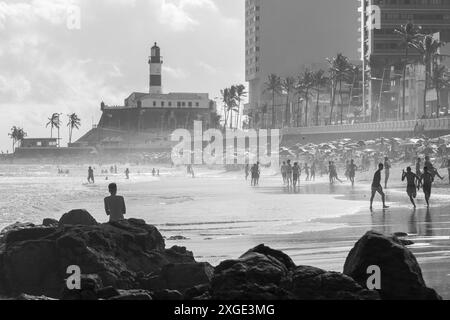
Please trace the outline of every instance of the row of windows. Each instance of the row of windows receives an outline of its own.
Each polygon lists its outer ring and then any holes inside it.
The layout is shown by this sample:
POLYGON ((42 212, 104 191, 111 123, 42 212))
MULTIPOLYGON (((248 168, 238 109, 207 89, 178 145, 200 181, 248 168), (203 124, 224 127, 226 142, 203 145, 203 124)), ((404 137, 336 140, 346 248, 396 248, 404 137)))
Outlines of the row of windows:
MULTIPOLYGON (((178 107, 186 107, 186 104, 188 107, 192 107, 194 106, 193 102, 177 102, 176 105, 178 107)), ((166 105, 165 101, 161 101, 159 104, 159 106, 163 107, 167 106, 166 105)), ((156 107, 158 106, 158 105, 157 101, 153 101, 153 106, 156 107)), ((172 103, 170 100, 167 104, 168 107, 172 107, 172 103)), ((199 102, 195 102, 195 107, 199 107, 200 106, 199 102)))

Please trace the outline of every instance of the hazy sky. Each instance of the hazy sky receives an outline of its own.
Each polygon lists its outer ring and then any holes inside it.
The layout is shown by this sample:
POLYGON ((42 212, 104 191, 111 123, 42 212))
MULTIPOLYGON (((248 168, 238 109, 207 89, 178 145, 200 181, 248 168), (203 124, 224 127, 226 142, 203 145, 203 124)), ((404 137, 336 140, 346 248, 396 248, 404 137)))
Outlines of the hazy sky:
MULTIPOLYGON (((45 137, 50 135, 50 130, 45 128, 48 116, 56 111, 63 114, 62 137, 67 140, 66 114, 76 112, 82 119, 83 125, 79 133, 73 134, 76 139, 99 120, 101 100, 110 105, 121 104, 132 91, 148 92, 148 70, 147 59, 153 42, 158 41, 164 57, 163 84, 165 91, 208 92, 212 99, 218 96, 220 89, 234 83, 244 83, 244 0, 16 0, 0 1, 0 150, 12 149, 7 133, 13 125, 22 126, 30 137, 45 137), (81 29, 67 28, 67 21, 70 16, 70 4, 80 7, 81 29)), ((353 29, 348 36, 355 51, 357 45, 356 22, 352 21, 357 0, 338 0, 349 4, 349 16, 341 20, 353 29)), ((336 52, 348 48, 348 43, 343 43, 344 48, 336 48, 336 52)))

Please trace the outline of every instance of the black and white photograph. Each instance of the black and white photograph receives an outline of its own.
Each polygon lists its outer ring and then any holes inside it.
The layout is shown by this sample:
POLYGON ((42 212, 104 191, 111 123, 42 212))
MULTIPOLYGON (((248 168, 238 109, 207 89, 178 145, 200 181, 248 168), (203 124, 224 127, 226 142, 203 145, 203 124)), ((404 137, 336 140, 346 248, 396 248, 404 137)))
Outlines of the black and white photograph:
POLYGON ((231 315, 243 319, 291 319, 296 305, 320 301, 450 301, 450 0, 0 0, 0 300, 7 301, 79 301, 94 300, 113 305, 126 301, 159 308, 171 319, 221 319, 231 315))

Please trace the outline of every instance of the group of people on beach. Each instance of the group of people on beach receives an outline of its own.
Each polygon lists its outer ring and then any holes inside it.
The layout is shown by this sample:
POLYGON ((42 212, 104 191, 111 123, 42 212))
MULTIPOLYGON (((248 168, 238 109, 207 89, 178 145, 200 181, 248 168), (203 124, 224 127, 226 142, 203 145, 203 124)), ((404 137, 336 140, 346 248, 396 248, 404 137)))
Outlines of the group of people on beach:
POLYGON ((281 172, 284 184, 290 187, 291 185, 295 187, 300 184, 300 178, 303 171, 306 176, 305 181, 315 181, 316 175, 316 162, 313 162, 310 167, 307 162, 302 166, 297 161, 292 165, 290 160, 286 160, 288 161, 283 162, 281 166, 281 172))
POLYGON ((246 164, 245 169, 245 179, 248 180, 249 175, 251 178, 251 186, 257 186, 259 185, 260 175, 261 175, 260 164, 261 163, 257 162, 250 167, 250 165, 248 164, 246 164))
MULTIPOLYGON (((402 171, 402 181, 407 181, 407 194, 414 208, 416 208, 415 200, 417 196, 417 191, 422 188, 427 206, 429 209, 432 187, 436 176, 442 180, 445 178, 440 175, 438 171, 434 166, 429 156, 425 156, 425 163, 422 172, 422 159, 417 157, 416 166, 416 173, 413 172, 411 167, 407 167, 407 169, 402 171)), ((381 195, 384 209, 388 208, 385 201, 386 196, 381 185, 381 172, 385 170, 385 187, 386 189, 389 178, 391 165, 386 157, 384 164, 380 163, 373 179, 372 186, 372 192, 370 202, 370 208, 372 211, 374 198, 377 192, 381 195)))
MULTIPOLYGON (((109 173, 113 174, 117 174, 118 171, 117 166, 111 166, 108 173, 108 169, 103 169, 101 170, 101 174, 106 174, 105 180, 109 180, 108 175, 109 173)), ((89 166, 88 171, 88 175, 87 180, 89 184, 93 184, 95 183, 94 170, 91 166, 89 166)), ((129 168, 126 168, 125 172, 124 170, 125 177, 128 181, 130 178, 130 172, 129 168)), ((157 174, 154 168, 154 173, 153 175, 157 174)), ((159 169, 158 171, 158 177, 159 175, 159 169)))

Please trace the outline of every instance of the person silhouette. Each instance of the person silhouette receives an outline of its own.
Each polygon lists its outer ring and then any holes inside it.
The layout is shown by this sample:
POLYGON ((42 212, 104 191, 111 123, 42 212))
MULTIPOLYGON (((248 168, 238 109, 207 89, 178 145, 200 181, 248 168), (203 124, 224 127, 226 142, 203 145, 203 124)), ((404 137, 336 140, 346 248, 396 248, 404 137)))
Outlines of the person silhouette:
POLYGON ((95 183, 94 174, 94 172, 91 166, 90 168, 89 166, 88 171, 88 183, 95 183))
POLYGON ((124 220, 124 216, 126 213, 126 208, 124 198, 121 196, 117 196, 117 186, 115 183, 111 183, 108 187, 109 191, 111 195, 105 198, 104 201, 105 211, 109 218, 109 222, 124 220))
POLYGON ((375 197, 376 193, 378 193, 381 195, 383 204, 383 209, 385 209, 389 208, 385 203, 385 196, 381 183, 381 173, 384 168, 384 166, 381 162, 378 166, 378 169, 375 174, 373 179, 370 203, 370 210, 372 210, 373 206, 373 201, 375 197))

